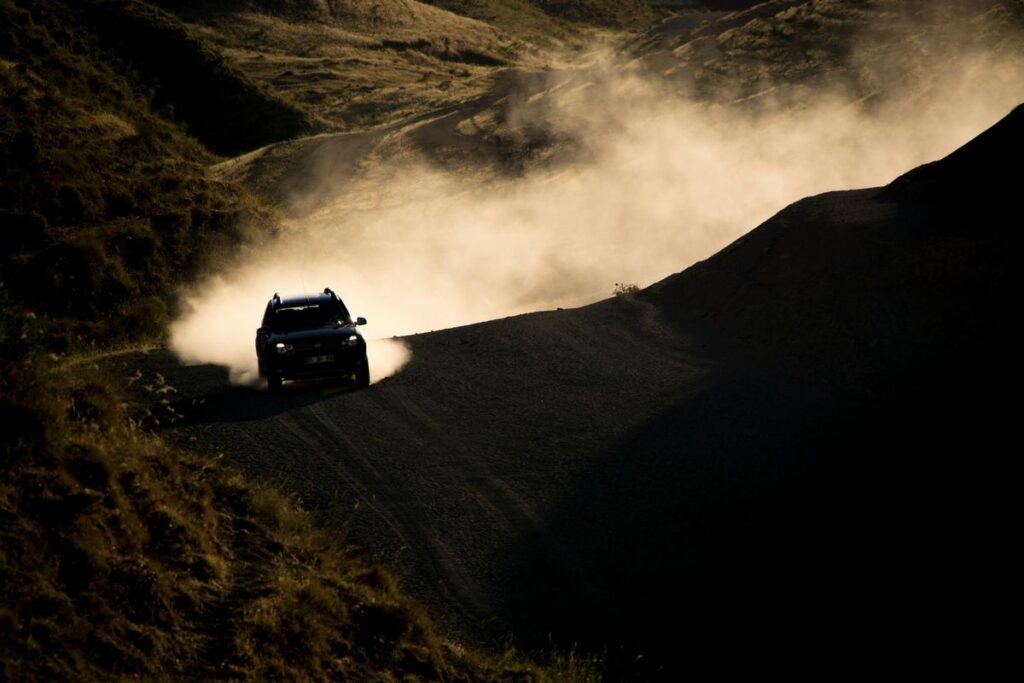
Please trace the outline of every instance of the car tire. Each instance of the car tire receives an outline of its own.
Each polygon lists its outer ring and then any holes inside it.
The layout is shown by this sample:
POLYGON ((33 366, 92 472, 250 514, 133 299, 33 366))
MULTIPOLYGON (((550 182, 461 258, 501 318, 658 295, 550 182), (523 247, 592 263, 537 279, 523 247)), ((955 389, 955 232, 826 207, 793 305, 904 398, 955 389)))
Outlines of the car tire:
POLYGON ((363 388, 369 386, 370 382, 370 376, 368 364, 365 357, 362 362, 356 369, 355 378, 357 387, 363 388))
POLYGON ((268 389, 270 393, 280 393, 282 386, 282 379, 279 375, 271 374, 267 374, 267 383, 268 389))

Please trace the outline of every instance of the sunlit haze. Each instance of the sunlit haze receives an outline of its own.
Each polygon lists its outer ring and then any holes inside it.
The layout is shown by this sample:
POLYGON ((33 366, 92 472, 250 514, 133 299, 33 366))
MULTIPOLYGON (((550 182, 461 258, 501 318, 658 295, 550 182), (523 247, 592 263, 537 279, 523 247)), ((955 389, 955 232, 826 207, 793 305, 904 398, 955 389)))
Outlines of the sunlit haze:
POLYGON ((185 313, 172 329, 172 347, 184 361, 226 364, 237 382, 253 381, 256 365, 252 338, 268 297, 334 288, 354 314, 368 317, 369 356, 374 381, 395 372, 410 359, 405 345, 390 338, 550 308, 577 306, 609 297, 616 282, 646 286, 705 258, 799 198, 827 191, 883 185, 907 170, 947 154, 1006 114, 1024 93, 1024 76, 1016 66, 979 55, 947 65, 929 65, 933 84, 910 103, 897 98, 868 108, 838 88, 794 107, 761 103, 757 108, 713 106, 690 99, 605 57, 573 76, 559 75, 548 90, 508 115, 577 143, 572 162, 541 163, 512 178, 469 166, 445 167, 411 151, 382 158, 368 174, 343 185, 314 185, 301 200, 315 210, 284 222, 279 238, 183 293, 185 313))

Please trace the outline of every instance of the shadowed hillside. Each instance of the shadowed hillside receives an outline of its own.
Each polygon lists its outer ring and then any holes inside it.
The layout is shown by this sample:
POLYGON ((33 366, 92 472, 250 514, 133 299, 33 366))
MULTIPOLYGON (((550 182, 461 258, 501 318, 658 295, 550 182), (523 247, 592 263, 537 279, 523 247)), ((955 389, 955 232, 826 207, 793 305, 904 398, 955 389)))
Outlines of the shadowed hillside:
POLYGON ((606 0, 488 0, 484 2, 464 0, 426 0, 428 3, 499 26, 506 30, 515 30, 519 27, 541 29, 549 32, 560 27, 565 30, 567 22, 578 22, 583 25, 638 29, 649 25, 656 16, 649 3, 642 0, 628 0, 617 2, 606 0))
POLYGON ((438 108, 461 104, 488 91, 498 73, 532 51, 536 60, 536 48, 488 24, 412 0, 387 0, 383 2, 310 2, 276 3, 240 2, 223 5, 166 1, 161 3, 188 24, 190 30, 216 48, 229 65, 265 89, 289 100, 315 120, 320 128, 330 130, 358 130, 393 122, 438 108))
MULTIPOLYGON (((146 90, 155 74, 146 75, 144 63, 135 62, 81 23, 85 12, 99 11, 100 3, 25 2, 0 2, 0 98, 0 212, 6 237, 2 252, 2 281, 11 299, 60 324, 53 329, 79 349, 86 345, 162 334, 177 288, 224 247, 237 241, 247 228, 266 232, 270 215, 241 188, 209 177, 206 167, 213 155, 174 122, 174 93, 146 90)), ((181 39, 184 56, 196 46, 169 27, 167 34, 181 39)), ((204 73, 201 69, 188 77, 201 83, 204 73)), ((61 349, 59 338, 47 342, 61 349)), ((254 114, 262 111, 250 102, 254 114)))
POLYGON ((1005 171, 1023 152, 1024 107, 1019 107, 994 128, 940 162, 913 171, 883 189, 833 193, 800 201, 711 258, 640 293, 714 369, 658 416, 634 427, 564 503, 551 528, 565 574, 530 583, 561 586, 530 618, 543 623, 567 614, 566 632, 631 644, 635 651, 670 660, 673 671, 757 670, 761 667, 839 673, 885 667, 895 671, 972 671, 997 664, 976 658, 1007 643, 994 608, 1006 588, 1005 542, 1008 532, 1005 441, 1013 438, 1012 406, 1001 399, 1021 381, 1014 340, 1023 293, 1016 263, 1021 246, 1012 176, 1005 171), (601 548, 628 548, 629 552, 605 553, 601 548))
POLYGON ((966 146, 958 150, 946 158, 915 169, 897 179, 882 191, 880 198, 896 202, 909 209, 931 214, 931 220, 938 222, 956 222, 966 226, 982 223, 1010 231, 1019 219, 1008 201, 1018 189, 1018 179, 1013 172, 1008 172, 1013 162, 1024 150, 1024 108, 1018 107, 1007 117, 966 146))
POLYGON ((140 85, 154 92, 153 105, 158 111, 179 122, 211 151, 225 155, 234 155, 263 145, 309 133, 311 125, 306 115, 297 107, 271 94, 229 67, 221 55, 192 34, 171 15, 160 11, 143 2, 119 0, 95 0, 82 3, 76 18, 99 36, 101 46, 123 61, 127 69, 134 70, 140 78, 140 85))

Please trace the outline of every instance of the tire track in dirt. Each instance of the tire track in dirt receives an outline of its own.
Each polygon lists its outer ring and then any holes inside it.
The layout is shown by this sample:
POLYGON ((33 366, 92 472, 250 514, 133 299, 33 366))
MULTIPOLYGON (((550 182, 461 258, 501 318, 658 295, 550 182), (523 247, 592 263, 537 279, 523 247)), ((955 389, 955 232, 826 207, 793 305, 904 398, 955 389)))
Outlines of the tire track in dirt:
MULTIPOLYGON (((476 581, 464 571, 450 545, 424 525, 424 517, 416 512, 423 506, 414 503, 425 499, 423 488, 414 489, 402 477, 390 476, 374 463, 374 456, 341 428, 322 403, 316 403, 280 416, 276 421, 291 435, 294 444, 304 444, 308 468, 326 469, 347 485, 376 522, 384 524, 397 545, 397 552, 413 554, 412 564, 430 575, 424 578, 441 592, 448 606, 462 613, 463 618, 477 622, 489 619, 491 612, 476 581)), ((411 416, 412 430, 425 430, 435 439, 444 443, 446 452, 456 453, 464 448, 454 440, 448 438, 408 401, 385 400, 379 411, 392 416, 411 416)), ((464 488, 459 492, 468 494, 480 508, 485 510, 490 518, 508 527, 498 507, 491 503, 488 496, 464 488)), ((440 482, 420 482, 435 491, 444 487, 440 482)))
POLYGON ((413 349, 413 362, 400 374, 357 392, 333 383, 288 384, 279 396, 227 384, 227 374, 210 366, 180 367, 166 354, 149 354, 134 360, 146 372, 162 372, 180 392, 178 404, 187 417, 168 431, 168 435, 224 454, 251 477, 296 496, 328 526, 345 530, 350 540, 397 573, 408 593, 425 603, 437 624, 466 641, 501 643, 511 632, 509 586, 523 582, 515 554, 526 548, 532 561, 560 568, 579 561, 548 531, 553 514, 578 481, 631 426, 649 418, 664 398, 698 373, 677 334, 663 325, 651 305, 626 297, 583 309, 535 314, 406 338, 413 349))

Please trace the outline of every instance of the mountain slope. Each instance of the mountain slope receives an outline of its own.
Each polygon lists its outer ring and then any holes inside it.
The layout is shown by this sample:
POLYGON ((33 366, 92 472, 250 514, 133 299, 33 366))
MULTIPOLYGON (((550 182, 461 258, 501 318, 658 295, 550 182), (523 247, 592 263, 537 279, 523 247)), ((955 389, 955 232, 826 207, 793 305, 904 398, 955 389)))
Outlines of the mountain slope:
MULTIPOLYGON (((171 82, 154 93, 147 87, 148 64, 101 37, 82 17, 104 3, 20 2, 5 0, 0 3, 0 98, 0 213, 6 238, 0 253, 2 281, 13 300, 40 315, 60 322, 50 343, 60 349, 62 337, 78 349, 86 345, 161 334, 174 305, 175 289, 247 228, 257 233, 268 231, 269 212, 240 187, 211 178, 205 167, 215 158, 162 108, 176 102, 171 82)), ((200 47, 172 25, 158 20, 152 29, 168 40, 159 44, 180 46, 182 61, 195 67, 188 76, 191 82, 219 83, 257 116, 272 120, 278 104, 224 69, 218 60, 203 61, 200 47)), ((276 140, 261 121, 251 141, 276 140)), ((209 101, 210 121, 216 122, 215 101, 209 101)), ((137 30, 147 17, 135 14, 137 30)), ((231 148, 240 138, 223 141, 231 148)))
MULTIPOLYGON (((892 197, 902 180, 885 189, 830 193, 798 202, 712 258, 637 294, 574 310, 545 312, 407 338, 414 359, 402 373, 360 393, 329 385, 293 386, 275 401, 251 390, 227 387, 225 374, 215 368, 181 368, 164 355, 120 358, 118 368, 166 374, 182 393, 175 404, 186 417, 173 433, 223 450, 246 471, 287 488, 401 572, 408 587, 449 628, 499 642, 509 633, 523 643, 560 642, 616 652, 612 672, 673 680, 689 673, 780 670, 806 672, 975 670, 982 647, 1003 642, 992 608, 1004 587, 1007 519, 1001 439, 1012 438, 1012 407, 998 398, 1021 380, 1013 342, 1022 293, 1015 263, 1022 237, 987 219, 1016 210, 1014 196, 963 185, 956 205, 968 209, 988 201, 984 213, 936 211, 931 199, 892 197)), ((1019 157, 1020 109, 988 133, 937 165, 906 178, 966 178, 1019 157)))
MULTIPOLYGON (((676 679, 687 673, 780 670, 978 671, 1005 642, 991 605, 1002 605, 1011 538, 1007 467, 998 444, 1013 441, 1014 406, 1001 401, 1021 380, 1013 344, 1022 297, 1016 271, 1016 179, 996 172, 1021 158, 1019 109, 990 132, 942 162, 914 171, 885 189, 834 193, 801 201, 714 257, 643 292, 572 311, 552 311, 408 338, 414 360, 403 373, 361 393, 330 384, 291 386, 280 398, 229 385, 221 368, 183 368, 162 352, 105 356, 102 368, 152 405, 133 420, 164 427, 167 437, 219 453, 260 481, 273 481, 398 571, 447 628, 490 644, 555 642, 614 653, 611 675, 676 679)), ((141 435, 102 386, 51 376, 45 351, 159 334, 175 287, 188 280, 213 244, 236 245, 246 221, 265 229, 269 214, 238 186, 206 172, 213 156, 183 130, 189 120, 155 108, 145 87, 168 68, 103 37, 103 25, 80 25, 82 3, 1 1, 0 200, 5 231, 0 349, 0 418, 4 422, 2 643, 14 677, 137 674, 223 675, 221 653, 234 674, 270 678, 299 661, 326 676, 484 677, 436 639, 384 576, 349 565, 328 572, 341 551, 328 543, 319 560, 278 500, 241 486, 202 457, 183 456, 141 435), (328 618, 346 611, 371 627, 350 632, 328 618), (308 623, 310 603, 325 617, 308 623)), ((485 109, 501 61, 518 50, 493 28, 411 2, 382 3, 380 37, 365 3, 284 2, 268 3, 168 3, 187 23, 137 3, 85 3, 90 7, 141 7, 142 24, 252 106, 338 128, 375 126, 444 105, 418 132, 427 143, 452 139, 466 102, 485 109), (335 67, 359 73, 374 54, 363 101, 346 90, 340 119, 325 121, 337 103, 310 104, 334 89, 335 67), (271 51, 249 50, 247 39, 262 31, 271 51), (443 41, 449 28, 466 29, 458 45, 443 41), (429 76, 414 98, 404 88, 429 76), (299 107, 279 94, 311 97, 299 107)), ((815 3, 723 18, 706 43, 727 54, 705 68, 690 37, 667 51, 712 86, 738 75, 747 95, 790 75, 812 82, 842 54, 813 55, 788 22, 827 26, 833 10, 850 23, 880 3, 815 3)), ((997 27, 1019 4, 1002 2, 977 34, 1012 48, 997 27)), ((360 151, 358 135, 325 137, 328 152, 360 151)), ((858 95, 875 93, 871 80, 857 71, 858 95)), ((253 155, 264 158, 304 143, 289 142, 253 155)))
POLYGON ((596 610, 625 638, 660 643, 671 653, 675 642, 691 642, 708 667, 717 655, 729 666, 746 667, 729 654, 740 643, 763 664, 839 671, 888 661, 914 671, 937 647, 946 653, 938 667, 971 670, 976 652, 1003 639, 981 594, 997 600, 1006 576, 997 570, 1005 533, 1002 440, 1011 437, 1012 408, 1000 399, 1020 381, 1013 339, 1024 291, 1015 273, 1022 240, 999 218, 1017 213, 1005 164, 1023 153, 1024 109, 1018 108, 999 124, 943 161, 910 173, 884 189, 829 194, 798 202, 713 257, 640 293, 716 368, 693 396, 681 396, 658 417, 631 430, 604 464, 580 485, 554 527, 570 548, 598 542, 631 548, 632 553, 610 556, 595 582, 585 572, 568 575, 593 593, 615 596, 596 610), (912 192, 911 187, 943 188, 943 195, 912 192))
POLYGON ((240 2, 214 6, 205 3, 163 1, 195 34, 216 48, 233 69, 307 113, 321 129, 340 131, 360 130, 408 118, 437 108, 459 104, 487 92, 497 74, 518 60, 537 61, 536 49, 488 24, 412 0, 387 0, 383 2, 315 2, 277 3, 240 2))
POLYGON ((1017 180, 1012 173, 1007 173, 1003 165, 1024 151, 1024 109, 1018 107, 1011 114, 981 135, 970 144, 959 149, 946 158, 915 169, 897 179, 882 191, 883 198, 922 209, 927 209, 947 214, 946 220, 956 219, 968 223, 979 218, 1008 226, 1014 224, 1015 218, 1012 208, 1005 205, 1006 201, 1016 190, 1017 180))
POLYGON ((771 0, 737 12, 709 15, 709 20, 701 24, 669 19, 649 30, 631 46, 637 65, 682 89, 713 100, 768 97, 798 104, 812 94, 833 93, 874 101, 895 97, 910 101, 932 90, 951 86, 944 77, 958 65, 982 58, 1007 57, 1021 59, 1020 29, 1024 24, 1024 7, 1014 0, 971 0, 959 3, 891 0, 821 0, 811 3, 788 0, 771 0))
POLYGON ((77 6, 75 19, 96 34, 102 47, 120 58, 138 74, 141 86, 154 91, 153 105, 157 110, 180 122, 209 149, 219 154, 233 155, 267 144, 309 133, 312 125, 306 114, 293 104, 282 99, 229 67, 222 56, 168 13, 159 10, 147 3, 121 0, 93 0, 77 6))
POLYGON ((468 2, 464 0, 426 0, 431 4, 462 14, 493 23, 504 28, 513 28, 524 25, 530 28, 568 27, 565 22, 578 22, 585 25, 624 28, 641 28, 649 24, 656 15, 645 0, 628 0, 624 2, 610 2, 606 0, 488 0, 484 2, 468 2))
MULTIPOLYGON (((549 672, 511 657, 485 661, 437 636, 420 607, 402 594, 390 574, 355 557, 342 534, 322 532, 292 501, 239 475, 215 456, 170 447, 148 431, 175 415, 169 400, 147 416, 134 412, 110 380, 136 387, 151 400, 174 395, 162 377, 136 384, 130 377, 102 377, 89 355, 98 347, 149 342, 162 336, 179 289, 227 249, 270 233, 274 214, 239 186, 212 177, 206 167, 217 158, 206 148, 231 152, 305 131, 305 115, 232 70, 209 44, 172 16, 141 2, 0 0, 0 229, 5 237, 0 257, 0 680, 222 679, 277 680, 544 680, 549 672)), ((550 672, 558 679, 593 676, 575 662, 550 672)))

